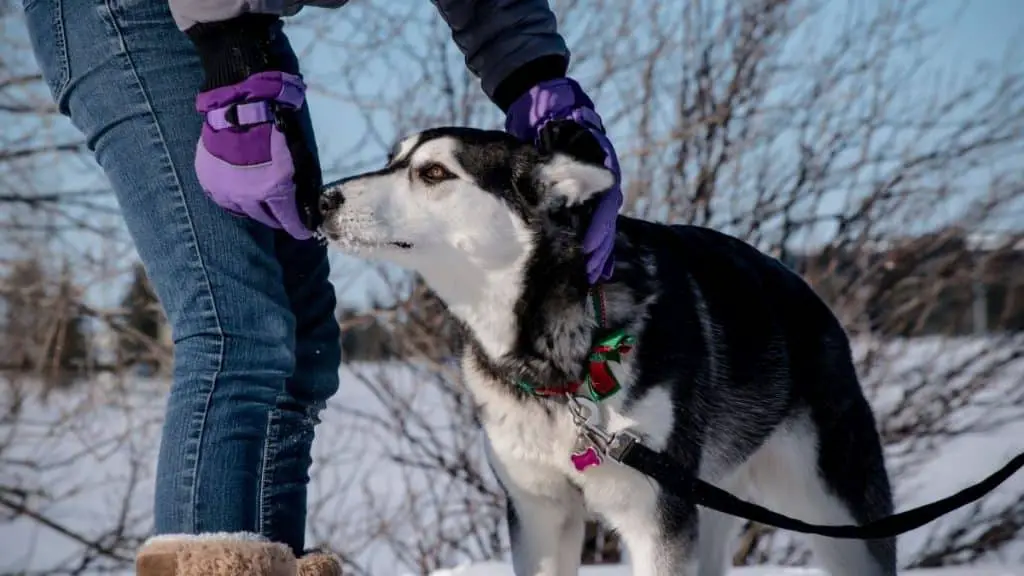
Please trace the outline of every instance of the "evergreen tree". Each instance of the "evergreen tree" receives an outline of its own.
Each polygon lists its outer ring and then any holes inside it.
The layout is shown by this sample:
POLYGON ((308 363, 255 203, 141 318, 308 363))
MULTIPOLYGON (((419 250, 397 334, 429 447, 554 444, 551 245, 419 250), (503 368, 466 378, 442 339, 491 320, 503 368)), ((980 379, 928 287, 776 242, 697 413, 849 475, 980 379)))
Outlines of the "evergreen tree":
POLYGON ((3 283, 4 311, 3 353, 5 366, 27 372, 35 372, 41 376, 46 390, 70 385, 78 375, 87 369, 92 353, 78 288, 73 283, 69 266, 65 263, 58 278, 54 278, 43 267, 41 258, 23 260, 14 264, 3 283))
POLYGON ((378 361, 387 359, 393 356, 390 345, 390 336, 388 332, 378 319, 348 307, 341 307, 337 315, 338 321, 343 326, 341 338, 341 342, 344 360, 348 362, 355 361, 378 361))
POLYGON ((45 322, 47 315, 47 307, 46 272, 37 259, 27 259, 13 263, 3 283, 3 319, 2 354, 4 367, 27 371, 35 369, 40 363, 46 339, 45 332, 45 322))
POLYGON ((87 332, 87 320, 82 310, 80 290, 74 284, 69 266, 65 262, 57 287, 55 296, 53 300, 49 344, 46 358, 62 372, 72 375, 80 374, 87 369, 91 358, 91 344, 87 332))
POLYGON ((141 263, 136 262, 133 268, 133 279, 120 303, 124 313, 122 323, 123 329, 118 332, 117 345, 120 366, 144 365, 153 370, 159 370, 161 362, 157 355, 153 354, 154 345, 158 343, 166 321, 156 294, 141 263))

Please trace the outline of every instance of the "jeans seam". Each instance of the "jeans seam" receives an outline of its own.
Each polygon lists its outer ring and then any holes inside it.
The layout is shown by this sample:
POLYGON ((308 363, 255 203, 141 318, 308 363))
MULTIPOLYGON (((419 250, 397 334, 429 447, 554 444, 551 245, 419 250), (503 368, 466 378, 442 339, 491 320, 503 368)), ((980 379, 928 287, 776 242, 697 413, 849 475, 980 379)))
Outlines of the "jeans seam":
POLYGON ((268 413, 267 423, 265 433, 264 448, 260 468, 258 494, 259 506, 258 529, 259 533, 264 534, 268 534, 267 518, 272 515, 268 511, 268 500, 265 493, 267 482, 267 478, 268 469, 273 468, 267 464, 273 462, 272 457, 275 455, 271 453, 272 443, 272 433, 274 428, 275 422, 276 407, 268 413))
POLYGON ((60 83, 55 87, 54 94, 59 110, 61 107, 61 101, 65 96, 71 73, 70 66, 70 60, 67 47, 67 37, 66 33, 64 4, 62 0, 54 0, 56 7, 54 21, 55 32, 56 36, 55 41, 59 56, 60 62, 60 83))
MULTIPOLYGON (((205 432, 210 406, 219 376, 223 370, 226 342, 220 316, 214 296, 206 264, 198 245, 194 222, 184 197, 184 190, 179 173, 174 164, 168 161, 170 173, 174 179, 176 196, 178 207, 184 211, 188 228, 189 240, 189 249, 194 252, 195 261, 199 264, 202 280, 202 287, 206 293, 212 312, 219 344, 217 355, 217 364, 210 380, 209 391, 203 407, 197 442, 197 451, 191 475, 191 491, 189 504, 190 510, 189 515, 193 534, 199 531, 197 516, 194 511, 197 500, 199 470, 202 453, 202 439, 205 432)), ((165 135, 144 84, 141 79, 116 16, 116 11, 111 0, 104 0, 104 4, 110 16, 111 23, 120 43, 124 57, 135 84, 143 98, 147 113, 150 117, 166 159, 170 155, 165 135)))

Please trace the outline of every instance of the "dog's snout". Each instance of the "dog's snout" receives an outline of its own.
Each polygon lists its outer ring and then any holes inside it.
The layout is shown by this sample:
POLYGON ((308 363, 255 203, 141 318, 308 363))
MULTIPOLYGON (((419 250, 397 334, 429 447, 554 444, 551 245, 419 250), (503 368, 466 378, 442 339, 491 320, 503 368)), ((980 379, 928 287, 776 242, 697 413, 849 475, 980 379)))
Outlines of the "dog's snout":
POLYGON ((344 203, 344 197, 340 191, 339 187, 329 187, 323 190, 320 196, 319 203, 319 209, 321 214, 324 215, 341 207, 344 203))

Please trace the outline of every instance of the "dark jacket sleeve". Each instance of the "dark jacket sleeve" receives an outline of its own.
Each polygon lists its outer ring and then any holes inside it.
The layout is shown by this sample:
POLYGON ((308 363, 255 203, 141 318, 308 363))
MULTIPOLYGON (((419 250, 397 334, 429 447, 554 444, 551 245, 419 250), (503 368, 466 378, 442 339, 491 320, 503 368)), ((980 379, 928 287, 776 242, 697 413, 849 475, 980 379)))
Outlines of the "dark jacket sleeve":
MULTIPOLYGON (((462 52, 469 70, 480 78, 483 91, 504 110, 526 90, 541 81, 565 75, 571 53, 557 28, 557 22, 547 0, 431 0, 451 30, 453 40, 462 52)), ((240 45, 247 53, 263 33, 267 21, 297 13, 302 5, 340 7, 348 0, 169 0, 172 14, 179 28, 188 32, 208 61, 222 59, 217 54, 238 55, 240 45)), ((214 62, 208 65, 223 80, 215 84, 230 84, 243 72, 257 69, 251 64, 233 66, 239 71, 224 72, 225 63, 214 62)), ((263 57, 258 54, 248 59, 256 61, 263 57)))
POLYGON ((432 0, 451 30, 454 41, 464 55, 468 69, 481 79, 483 92, 504 109, 516 98, 539 81, 564 75, 570 56, 566 43, 558 31, 556 18, 547 0, 432 0))
POLYGON ((267 14, 279 16, 294 14, 299 6, 290 6, 286 0, 169 0, 170 9, 173 17, 179 29, 186 30, 198 23, 208 23, 226 21, 246 13, 267 14))

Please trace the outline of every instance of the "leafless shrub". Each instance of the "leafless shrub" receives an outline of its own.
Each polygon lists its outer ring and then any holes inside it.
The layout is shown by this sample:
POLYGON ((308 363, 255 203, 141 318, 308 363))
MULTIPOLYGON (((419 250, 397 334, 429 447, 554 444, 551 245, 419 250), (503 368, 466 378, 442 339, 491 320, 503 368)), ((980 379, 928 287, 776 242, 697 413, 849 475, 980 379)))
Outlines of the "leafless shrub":
MULTIPOLYGON (((137 388, 118 387, 119 379, 99 375, 117 369, 104 354, 103 329, 116 330, 122 312, 101 293, 111 280, 131 269, 131 247, 119 223, 117 210, 104 178, 85 149, 79 133, 57 111, 33 59, 19 4, 5 2, 0 13, 0 149, 0 573, 18 575, 105 573, 130 567, 135 549, 149 528, 150 493, 148 481, 159 420, 151 402, 162 390, 139 397, 137 388)), ((170 358, 167 348, 160 348, 164 358, 170 358)))
MULTIPOLYGON (((1009 435, 1021 426, 1024 308, 1021 238, 1013 235, 1023 212, 1019 160, 1024 154, 1024 78, 1012 55, 969 71, 939 72, 930 58, 944 31, 929 24, 928 3, 919 0, 874 6, 807 0, 762 0, 722 3, 569 0, 553 2, 574 55, 573 71, 596 100, 622 159, 628 211, 644 217, 711 226, 742 237, 798 270, 832 306, 850 331, 865 389, 876 408, 901 508, 956 489, 1002 462, 990 444, 969 444, 1009 435), (963 458, 964 450, 992 455, 957 475, 933 464, 963 458)), ((387 332, 392 362, 345 367, 342 390, 319 429, 310 510, 311 543, 342 553, 354 574, 374 574, 384 565, 420 574, 464 560, 504 555, 503 500, 485 463, 474 408, 451 361, 460 337, 437 299, 416 278, 386 270, 381 306, 344 316, 343 327, 372 318, 387 332)), ((485 100, 431 4, 365 0, 335 12, 309 9, 288 24, 314 90, 314 107, 334 106, 346 113, 346 125, 318 128, 328 177, 377 165, 397 135, 444 123, 498 128, 501 114, 485 100)), ((90 230, 114 211, 104 184, 68 191, 40 177, 42 161, 79 168, 81 146, 57 123, 37 73, 26 63, 11 64, 17 49, 2 51, 0 110, 7 127, 0 142, 0 226, 4 243, 24 255, 35 245, 63 254, 77 233, 90 230)), ((904 566, 933 566, 1011 557, 1021 538, 1023 488, 1016 484, 901 541, 904 566)), ((37 573, 91 572, 129 566, 132 547, 145 531, 145 509, 124 504, 144 491, 144 448, 110 440, 111 453, 128 454, 129 483, 117 484, 119 515, 83 525, 80 518, 63 524, 69 559, 37 573)), ((12 378, 6 416, 0 416, 0 525, 51 524, 46 511, 67 500, 50 476, 9 473, 11 448, 36 458, 14 464, 30 470, 47 467, 45 445, 25 438, 33 383, 12 378)), ((739 539, 736 563, 805 563, 810 556, 788 535, 749 525, 739 539)), ((36 435, 56 443, 98 416, 95 402, 53 421, 39 420, 36 435)), ((129 267, 111 263, 108 249, 102 258, 76 255, 75 286, 129 267)), ((159 407, 153 400, 120 412, 135 432, 154 431, 159 407)), ((342 294, 353 294, 368 267, 343 259, 336 282, 342 294)), ((78 310, 115 330, 124 311, 81 299, 78 310)), ((595 530, 589 549, 615 561, 614 537, 595 530)))
POLYGON ((95 380, 92 386, 44 400, 43 389, 29 378, 0 376, 0 537, 4 553, 0 558, 0 574, 90 574, 114 572, 130 567, 136 550, 150 526, 151 466, 159 420, 150 398, 163 384, 151 382, 144 384, 157 390, 129 393, 113 379, 95 380))
MULTIPOLYGON (((926 2, 902 2, 865 10, 855 4, 773 0, 737 3, 594 1, 555 2, 562 28, 574 52, 574 72, 592 91, 621 154, 629 210, 644 217, 710 226, 736 234, 799 270, 840 315, 854 339, 864 386, 875 405, 902 504, 917 471, 949 441, 1020 422, 1020 392, 1009 383, 1024 369, 1019 361, 1022 299, 1020 237, 1002 234, 1021 211, 1021 179, 1012 159, 1024 156, 1024 79, 1008 58, 965 73, 941 73, 929 57, 943 29, 927 25, 926 2), (984 343, 964 341, 974 333, 985 334, 984 343)), ((501 119, 482 97, 443 26, 428 9, 367 1, 345 16, 308 15, 298 21, 316 36, 310 45, 350 54, 367 54, 366 60, 335 59, 308 72, 319 92, 360 113, 366 132, 339 172, 375 162, 366 145, 381 155, 395 135, 442 123, 495 127, 501 119)), ((1018 538, 1019 505, 1012 502, 984 515, 993 528, 983 536, 943 524, 902 560, 908 566, 974 561, 1018 538)), ((776 538, 772 531, 749 526, 737 562, 805 563, 808 551, 776 538)), ((399 423, 418 407, 404 403, 377 426, 412 448, 419 442, 399 423)), ((461 394, 446 376, 420 381, 446 398, 461 394)), ((439 476, 480 475, 446 465, 434 466, 439 476)), ((984 519, 967 514, 953 523, 968 528, 984 519)), ((374 380, 383 407, 395 399, 374 380)), ((451 453, 438 461, 483 462, 451 453)), ((418 558, 405 566, 419 571, 426 565, 418 558)), ((415 307, 413 296, 396 307, 415 307)))

